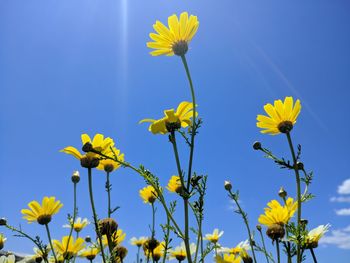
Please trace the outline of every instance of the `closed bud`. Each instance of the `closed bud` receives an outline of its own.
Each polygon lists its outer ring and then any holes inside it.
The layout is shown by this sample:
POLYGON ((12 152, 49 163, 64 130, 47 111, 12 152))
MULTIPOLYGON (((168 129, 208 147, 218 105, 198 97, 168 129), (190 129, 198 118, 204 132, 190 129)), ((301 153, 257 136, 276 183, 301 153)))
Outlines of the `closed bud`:
POLYGON ((262 228, 261 225, 257 225, 256 228, 259 232, 263 229, 262 228))
POLYGON ((0 218, 0 226, 4 226, 7 225, 7 221, 6 218, 0 218))
POLYGON ((301 225, 306 226, 308 224, 308 220, 306 219, 300 219, 300 221, 301 225))
POLYGON ((93 149, 93 145, 89 142, 87 142, 83 145, 82 150, 82 151, 87 153, 92 151, 93 149))
POLYGON ((232 185, 230 181, 226 181, 225 180, 224 185, 225 190, 230 191, 232 190, 232 185))
POLYGON ((304 164, 301 162, 297 162, 297 166, 298 170, 304 170, 304 164))
POLYGON ((262 146, 260 142, 259 141, 255 141, 257 142, 254 142, 253 147, 254 150, 258 150, 262 149, 262 146))
POLYGON ((286 199, 287 193, 283 187, 281 187, 278 193, 279 196, 284 199, 285 197, 286 199))
POLYGON ((90 243, 91 241, 91 237, 90 236, 86 236, 85 238, 85 242, 90 243))
POLYGON ((74 171, 71 178, 72 182, 76 184, 77 183, 80 181, 80 176, 79 171, 74 171))
POLYGON ((118 226, 117 222, 114 219, 110 218, 104 218, 106 219, 99 220, 99 224, 98 222, 99 228, 101 235, 105 235, 110 236, 117 230, 118 226))

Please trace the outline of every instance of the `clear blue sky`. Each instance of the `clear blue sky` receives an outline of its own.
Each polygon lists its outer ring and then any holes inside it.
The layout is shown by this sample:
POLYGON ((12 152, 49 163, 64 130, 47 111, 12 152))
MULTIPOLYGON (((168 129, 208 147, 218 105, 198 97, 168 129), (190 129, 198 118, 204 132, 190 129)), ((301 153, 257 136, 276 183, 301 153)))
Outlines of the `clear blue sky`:
MULTIPOLYGON (((229 179, 241 193, 242 207, 247 210, 252 227, 268 201, 275 198, 279 187, 283 185, 291 196, 295 195, 294 177, 292 173, 279 169, 251 147, 253 141, 259 140, 278 155, 289 157, 286 139, 282 136, 261 135, 256 127, 256 115, 263 112, 262 106, 266 103, 289 95, 301 100, 303 108, 293 132, 294 141, 303 145, 302 158, 307 169, 315 171, 315 180, 310 190, 318 197, 305 206, 304 217, 309 219, 311 228, 329 222, 336 231, 328 236, 341 235, 345 241, 322 245, 316 251, 320 263, 338 262, 345 263, 350 261, 350 232, 345 230, 350 224, 349 215, 337 215, 336 211, 350 208, 349 195, 339 195, 336 190, 350 175, 348 171, 350 142, 349 138, 350 36, 349 2, 339 0, 317 1, 159 0, 139 1, 133 0, 105 1, 79 0, 25 1, 5 0, 0 2, 0 87, 1 91, 0 116, 0 183, 1 189, 0 216, 6 216, 12 225, 21 224, 26 231, 46 237, 43 227, 36 225, 29 226, 21 217, 20 211, 32 200, 41 200, 44 195, 55 195, 65 206, 52 222, 53 237, 59 238, 68 232, 60 226, 65 224, 66 214, 72 212, 72 186, 70 176, 74 170, 79 169, 83 178, 78 189, 79 216, 91 218, 87 189, 86 173, 74 158, 59 152, 65 145, 81 146, 80 133, 102 133, 113 138, 129 162, 136 164, 142 163, 160 177, 163 184, 177 171, 167 136, 155 136, 149 133, 146 125, 138 125, 139 120, 148 117, 161 117, 163 109, 175 107, 181 101, 190 99, 188 85, 180 59, 176 57, 151 57, 145 43, 156 19, 166 22, 167 16, 187 11, 198 16, 201 26, 190 47, 188 57, 197 95, 199 113, 205 122, 199 133, 194 166, 197 172, 209 175, 204 231, 209 233, 216 227, 225 231, 221 244, 225 246, 233 246, 246 237, 241 218, 235 214, 223 188, 223 181, 229 179), (348 202, 331 202, 331 197, 344 197, 348 202), (349 249, 338 248, 345 244, 349 249)), ((119 170, 112 176, 113 192, 113 204, 122 206, 115 215, 119 225, 127 234, 127 240, 133 236, 150 235, 148 225, 151 220, 151 208, 141 202, 138 192, 145 184, 138 175, 128 170, 119 170)), ((106 194, 104 190, 104 174, 96 173, 94 177, 96 202, 100 204, 99 213, 102 217, 106 212, 106 194)), ((32 244, 5 231, 8 238, 6 248, 16 251, 32 253, 32 244)), ((130 249, 127 262, 134 260, 135 249, 125 243, 130 249)), ((159 206, 157 223, 164 223, 163 211, 159 206)), ((92 233, 91 228, 82 234, 92 233)))

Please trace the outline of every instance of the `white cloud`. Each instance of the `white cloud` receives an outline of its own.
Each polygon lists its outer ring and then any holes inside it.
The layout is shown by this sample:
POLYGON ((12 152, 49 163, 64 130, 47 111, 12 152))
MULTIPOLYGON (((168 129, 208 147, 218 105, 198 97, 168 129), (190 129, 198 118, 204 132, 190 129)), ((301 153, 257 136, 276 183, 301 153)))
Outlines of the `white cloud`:
POLYGON ((337 215, 343 216, 347 216, 350 215, 350 208, 346 208, 344 209, 340 209, 335 211, 337 215))
POLYGON ((348 179, 344 181, 343 182, 339 187, 338 185, 338 194, 350 194, 350 179, 348 179))
POLYGON ((327 235, 320 239, 319 243, 321 244, 328 245, 334 245, 342 249, 350 249, 350 225, 345 228, 331 231, 330 235, 327 235))
POLYGON ((331 197, 330 200, 332 202, 346 203, 350 203, 350 197, 346 197, 340 196, 342 197, 331 197))

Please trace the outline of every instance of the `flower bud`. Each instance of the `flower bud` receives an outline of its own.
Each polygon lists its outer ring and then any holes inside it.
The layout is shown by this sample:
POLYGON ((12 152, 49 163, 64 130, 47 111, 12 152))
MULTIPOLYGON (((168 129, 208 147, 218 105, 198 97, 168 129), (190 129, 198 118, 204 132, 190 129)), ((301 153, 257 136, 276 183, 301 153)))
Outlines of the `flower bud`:
POLYGON ((4 226, 7 225, 7 221, 6 218, 0 218, 0 226, 4 226))
POLYGON ((93 149, 93 145, 89 142, 87 142, 83 145, 82 150, 82 151, 87 153, 92 151, 93 149))
POLYGON ((86 236, 85 238, 85 242, 90 243, 91 241, 91 237, 90 236, 86 236))
POLYGON ((304 226, 306 226, 308 224, 308 220, 306 219, 300 219, 300 224, 304 226))
POLYGON ((297 162, 297 166, 298 170, 304 170, 304 164, 301 162, 297 162))
POLYGON ((285 197, 286 199, 287 193, 283 187, 281 187, 278 193, 279 196, 284 199, 285 197))
POLYGON ((283 225, 278 224, 274 224, 270 226, 269 226, 266 233, 272 240, 276 240, 281 239, 283 238, 285 234, 285 230, 283 225))
MULTIPOLYGON (((126 256, 128 252, 128 251, 125 247, 121 246, 118 246, 113 249, 113 252, 116 258, 119 258, 123 263, 123 260, 126 256)), ((119 262, 118 260, 117 262, 119 262)))
POLYGON ((72 182, 76 184, 77 183, 80 181, 80 176, 79 171, 74 171, 71 178, 72 182))
POLYGON ((256 227, 256 229, 260 232, 262 229, 261 225, 258 224, 256 227))
POLYGON ((114 170, 114 166, 111 164, 108 164, 104 165, 104 171, 108 173, 112 172, 114 170))
POLYGON ((225 180, 224 185, 225 190, 230 191, 232 190, 232 185, 230 181, 226 181, 225 180))
POLYGON ((259 141, 255 141, 257 142, 254 142, 253 147, 254 150, 258 150, 262 149, 261 143, 259 141))
POLYGON ((106 219, 99 220, 99 224, 98 222, 99 228, 101 235, 105 235, 110 236, 116 231, 117 231, 118 225, 116 221, 114 219, 110 218, 104 218, 106 219))

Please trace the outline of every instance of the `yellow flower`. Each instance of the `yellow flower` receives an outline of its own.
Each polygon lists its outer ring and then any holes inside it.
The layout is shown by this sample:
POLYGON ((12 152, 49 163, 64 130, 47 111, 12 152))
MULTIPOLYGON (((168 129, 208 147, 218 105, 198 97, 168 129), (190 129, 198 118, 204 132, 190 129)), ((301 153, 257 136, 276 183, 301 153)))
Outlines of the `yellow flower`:
POLYGON ((288 198, 285 205, 283 206, 276 200, 272 200, 272 201, 268 203, 268 207, 266 208, 265 209, 265 214, 259 216, 258 222, 262 224, 268 226, 268 227, 276 224, 281 225, 285 225, 293 216, 297 209, 297 202, 294 202, 293 198, 288 198))
POLYGON ((61 242, 57 240, 53 240, 53 246, 55 250, 58 254, 62 255, 64 259, 70 259, 78 254, 85 246, 84 239, 78 237, 75 241, 73 236, 72 235, 69 239, 69 236, 65 236, 62 238, 62 242, 61 242))
MULTIPOLYGON (((126 233, 124 233, 122 229, 119 229, 115 232, 114 232, 111 238, 113 243, 114 243, 114 246, 120 245, 123 240, 124 242, 125 236, 126 238, 126 233)), ((106 235, 103 235, 102 238, 102 242, 103 246, 108 246, 108 240, 106 235)))
MULTIPOLYGON (((81 217, 78 217, 75 221, 73 225, 73 229, 77 232, 79 232, 88 225, 90 224, 90 223, 87 218, 82 219, 81 217)), ((73 223, 71 218, 70 220, 70 224, 67 224, 62 227, 68 228, 71 228, 72 223, 73 223)))
MULTIPOLYGON (((89 143, 90 143, 92 148, 95 150, 104 154, 107 152, 110 152, 110 147, 114 147, 114 142, 110 137, 106 138, 101 134, 96 134, 93 139, 92 141, 88 134, 82 134, 81 137, 82 142, 83 146, 86 146, 88 142, 89 143)), ((95 153, 91 152, 89 152, 83 155, 74 147, 70 146, 69 146, 65 148, 60 151, 71 155, 80 160, 82 167, 89 168, 94 168, 98 166, 99 164, 99 158, 102 157, 95 153)))
POLYGON ((236 245, 235 247, 231 248, 224 248, 226 247, 220 248, 219 247, 218 252, 231 254, 235 255, 239 255, 240 253, 243 249, 248 250, 250 249, 249 241, 247 240, 245 240, 236 245))
POLYGON ((257 115, 257 127, 264 129, 260 133, 268 133, 274 135, 281 133, 287 133, 291 131, 294 125, 301 110, 301 105, 298 99, 293 106, 293 97, 286 97, 284 101, 279 100, 275 100, 273 105, 269 103, 264 106, 264 109, 269 116, 261 115, 257 115))
POLYGON ((165 55, 170 56, 174 55, 184 56, 188 50, 188 45, 197 31, 199 24, 197 17, 192 15, 189 17, 187 12, 182 12, 179 19, 175 14, 168 18, 168 29, 164 24, 157 20, 153 27, 157 33, 150 33, 150 38, 155 42, 148 42, 146 46, 155 50, 150 53, 153 56, 165 55))
POLYGON ((213 233, 211 234, 206 234, 204 239, 207 240, 208 240, 213 243, 217 243, 220 237, 223 235, 224 231, 221 231, 220 234, 218 229, 214 229, 213 233))
MULTIPOLYGON (((154 134, 165 134, 177 130, 181 128, 185 128, 191 125, 191 119, 193 116, 193 105, 191 102, 183 101, 178 105, 176 112, 172 109, 166 110, 164 111, 165 117, 157 120, 153 119, 144 119, 140 121, 140 123, 149 122, 151 123, 149 127, 149 131, 150 131, 154 134)), ((196 115, 198 114, 196 111, 196 115)))
POLYGON ((329 224, 325 225, 321 225, 309 231, 306 237, 305 244, 306 247, 309 248, 316 248, 318 245, 319 240, 321 239, 328 230, 330 226, 329 224))
POLYGON ((240 257, 236 257, 234 254, 224 254, 223 256, 217 255, 215 258, 215 262, 218 263, 239 263, 241 262, 241 258, 240 257))
POLYGON ((158 196, 157 192, 156 191, 153 186, 147 186, 145 187, 139 191, 140 197, 143 199, 144 203, 149 203, 151 204, 155 202, 158 196))
POLYGON ((136 237, 132 237, 130 240, 130 243, 133 245, 138 246, 136 247, 141 247, 148 238, 143 236, 137 239, 136 237))
MULTIPOLYGON (((169 251, 169 259, 175 259, 179 261, 179 262, 185 260, 187 257, 186 248, 184 242, 182 242, 180 246, 175 247, 175 249, 169 251)), ((190 244, 190 249, 191 255, 195 253, 196 247, 197 246, 193 243, 190 244)))
POLYGON ((85 259, 91 260, 95 259, 95 258, 99 253, 100 252, 99 248, 98 248, 94 246, 90 246, 80 251, 79 256, 80 257, 87 258, 85 259))
POLYGON ((164 241, 160 243, 159 243, 157 247, 153 250, 153 253, 149 250, 144 247, 144 253, 147 259, 148 258, 152 258, 152 255, 154 261, 158 262, 161 257, 163 257, 164 253, 165 242, 164 241))
MULTIPOLYGON (((110 159, 102 159, 104 158, 100 159, 97 169, 106 171, 107 172, 111 172, 119 168, 122 165, 118 162, 110 159)), ((112 158, 117 158, 118 161, 124 161, 124 154, 121 153, 120 150, 113 146, 109 149, 106 150, 104 154, 112 158)))
POLYGON ((7 239, 8 238, 4 238, 6 237, 2 234, 0 234, 0 251, 4 246, 4 244, 7 239))
POLYGON ((43 225, 47 224, 51 221, 52 215, 53 215, 59 212, 59 211, 63 205, 60 201, 56 201, 54 197, 44 197, 42 201, 42 205, 40 205, 37 201, 33 201, 28 204, 28 205, 30 209, 22 209, 21 212, 24 216, 23 218, 28 220, 28 224, 36 221, 40 224, 43 225))
POLYGON ((181 193, 182 185, 181 186, 181 181, 179 176, 174 176, 176 175, 172 176, 168 183, 167 188, 170 192, 177 193, 181 193))

